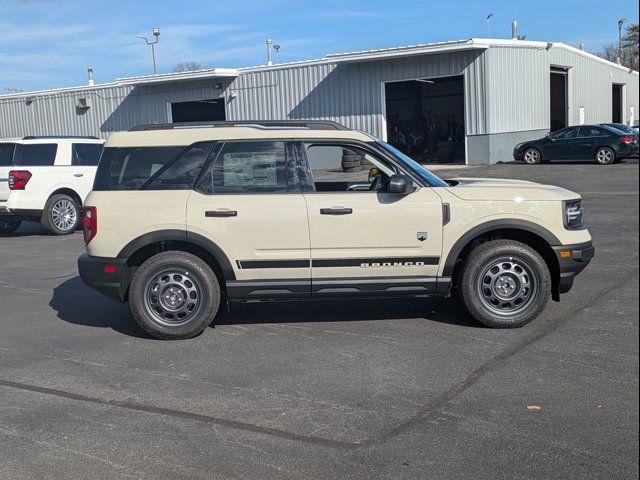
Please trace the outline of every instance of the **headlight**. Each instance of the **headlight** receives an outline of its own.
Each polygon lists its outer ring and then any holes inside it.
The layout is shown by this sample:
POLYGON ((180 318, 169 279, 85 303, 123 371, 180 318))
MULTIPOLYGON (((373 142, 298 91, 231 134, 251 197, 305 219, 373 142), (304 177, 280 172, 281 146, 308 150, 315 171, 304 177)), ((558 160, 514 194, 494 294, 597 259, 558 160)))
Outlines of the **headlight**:
POLYGON ((572 230, 576 230, 585 228, 583 223, 584 217, 584 210, 581 200, 573 200, 564 202, 564 225, 566 229, 572 230))

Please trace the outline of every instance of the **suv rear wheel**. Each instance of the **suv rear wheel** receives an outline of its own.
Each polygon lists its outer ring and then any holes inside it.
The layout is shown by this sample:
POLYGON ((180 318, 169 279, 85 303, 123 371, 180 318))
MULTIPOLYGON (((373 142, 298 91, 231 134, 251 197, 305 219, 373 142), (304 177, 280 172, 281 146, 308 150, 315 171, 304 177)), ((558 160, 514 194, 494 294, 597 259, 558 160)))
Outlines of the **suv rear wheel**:
POLYGON ((481 323, 494 328, 510 328, 521 327, 536 318, 546 306, 551 295, 551 277, 545 261, 535 250, 520 242, 508 240, 496 240, 485 243, 474 249, 464 263, 459 280, 458 287, 463 304, 469 313, 481 323))
POLYGON ((158 254, 145 261, 137 270, 132 280, 129 297, 132 315, 141 328, 151 336, 161 339, 184 339, 194 337, 202 333, 212 322, 219 308, 221 295, 219 283, 215 274, 205 262, 194 255, 184 252, 169 251, 158 254))
POLYGON ((47 202, 44 209, 41 220, 42 226, 50 233, 57 235, 65 235, 74 233, 78 228, 80 221, 80 208, 77 201, 71 196, 64 194, 57 194, 50 197, 47 202))
POLYGON ((7 219, 0 219, 0 234, 9 234, 15 232, 19 228, 21 224, 21 220, 7 219))

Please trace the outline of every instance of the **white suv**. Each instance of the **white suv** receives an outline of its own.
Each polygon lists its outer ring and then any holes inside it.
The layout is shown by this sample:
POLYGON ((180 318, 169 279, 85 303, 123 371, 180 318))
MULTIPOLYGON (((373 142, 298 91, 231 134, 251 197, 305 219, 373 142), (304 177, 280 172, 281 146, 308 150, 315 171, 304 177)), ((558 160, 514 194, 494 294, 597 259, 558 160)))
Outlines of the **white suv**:
POLYGON ((79 225, 82 204, 92 187, 100 155, 104 141, 94 137, 46 137, 28 136, 23 138, 0 140, 0 233, 11 233, 18 229, 22 221, 27 220, 39 221, 48 232, 59 235, 73 233, 79 225))

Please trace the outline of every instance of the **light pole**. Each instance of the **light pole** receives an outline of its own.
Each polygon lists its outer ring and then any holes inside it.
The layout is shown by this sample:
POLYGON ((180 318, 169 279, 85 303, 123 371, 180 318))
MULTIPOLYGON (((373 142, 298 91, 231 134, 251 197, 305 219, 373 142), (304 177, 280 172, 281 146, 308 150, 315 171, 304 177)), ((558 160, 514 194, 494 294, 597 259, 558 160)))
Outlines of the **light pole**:
POLYGON ((627 19, 623 18, 619 20, 618 21, 618 45, 617 52, 616 63, 621 64, 622 42, 622 26, 626 20, 627 19))
POLYGON ((267 65, 270 66, 273 64, 272 57, 272 49, 278 52, 281 47, 279 44, 273 44, 273 43, 272 39, 267 39, 266 41, 267 55, 267 65))
POLYGON ((152 28, 152 33, 156 40, 150 42, 147 37, 141 36, 136 37, 144 40, 146 44, 151 46, 152 57, 153 65, 153 71, 155 76, 157 74, 157 70, 155 52, 155 44, 157 44, 159 40, 160 30, 156 27, 152 28))
POLYGON ((490 22, 494 15, 493 12, 491 12, 486 16, 487 34, 487 38, 490 38, 490 22))

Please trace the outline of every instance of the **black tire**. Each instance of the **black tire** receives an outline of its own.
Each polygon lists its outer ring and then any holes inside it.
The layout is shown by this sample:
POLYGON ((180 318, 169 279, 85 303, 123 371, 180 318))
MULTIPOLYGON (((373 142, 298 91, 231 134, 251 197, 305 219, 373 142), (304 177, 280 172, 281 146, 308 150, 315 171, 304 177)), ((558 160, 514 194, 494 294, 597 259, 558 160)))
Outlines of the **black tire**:
POLYGON ((9 219, 4 219, 0 218, 0 234, 10 234, 15 232, 20 226, 22 222, 21 220, 9 219))
POLYGON ((343 167, 343 171, 347 173, 354 172, 361 172, 363 169, 362 165, 358 164, 356 166, 350 167, 347 168, 343 167))
POLYGON ((342 161, 341 164, 342 168, 351 168, 357 166, 361 164, 362 163, 358 160, 359 161, 342 161))
POLYGON ((523 153, 523 161, 527 164, 531 165, 538 164, 542 162, 542 156, 540 151, 535 148, 531 147, 526 149, 523 153))
POLYGON ((216 276, 207 263, 198 257, 186 252, 170 251, 155 255, 142 264, 135 273, 130 286, 129 299, 131 312, 138 325, 151 336, 160 339, 183 339, 195 337, 203 332, 213 321, 219 309, 221 296, 220 286, 216 276), (165 295, 154 294, 164 291, 165 295), (171 302, 177 302, 174 306, 171 302))
POLYGON ((615 163, 616 157, 614 150, 609 147, 601 147, 596 150, 594 157, 596 163, 602 165, 609 165, 615 163))
POLYGON ((351 154, 347 155, 342 155, 342 159, 341 157, 342 162, 351 162, 358 163, 364 158, 362 155, 354 154, 351 154))
POLYGON ((47 201, 41 217, 41 223, 45 230, 50 233, 56 235, 66 235, 74 233, 80 224, 80 216, 81 218, 80 206, 77 200, 70 196, 65 194, 57 194, 50 197, 47 201))
POLYGON ((548 267, 544 260, 535 250, 520 242, 509 240, 495 240, 483 244, 474 249, 465 261, 458 276, 458 290, 463 304, 470 315, 485 325, 494 328, 513 328, 522 327, 536 318, 544 309, 550 299, 552 282, 548 267))

